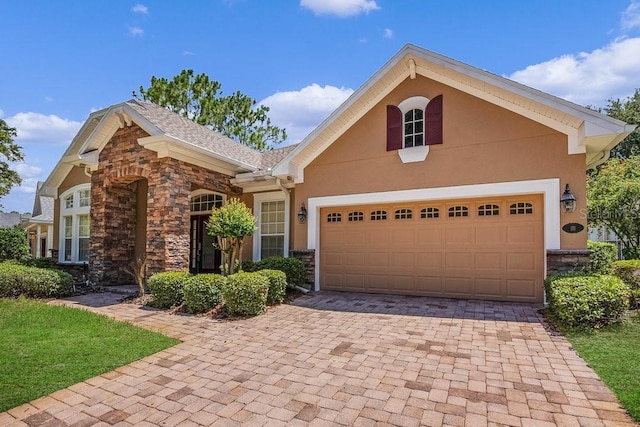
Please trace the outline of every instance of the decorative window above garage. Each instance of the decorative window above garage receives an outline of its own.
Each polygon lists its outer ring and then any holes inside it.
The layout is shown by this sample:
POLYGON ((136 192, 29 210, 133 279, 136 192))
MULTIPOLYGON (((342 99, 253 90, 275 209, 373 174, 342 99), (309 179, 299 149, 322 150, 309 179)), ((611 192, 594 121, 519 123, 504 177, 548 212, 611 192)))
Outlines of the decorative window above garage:
POLYGON ((487 205, 482 205, 478 207, 478 216, 495 216, 499 215, 499 206, 494 204, 485 204, 487 205))
POLYGON ((377 210, 371 212, 371 216, 370 217, 371 221, 375 221, 386 220, 387 218, 387 212, 383 210, 377 210))
POLYGON ((448 216, 451 217, 468 217, 469 213, 468 211, 468 207, 464 206, 454 206, 449 208, 448 212, 448 216))
POLYGON ((354 212, 350 212, 348 215, 348 221, 351 222, 359 222, 364 221, 364 216, 363 212, 356 211, 354 212))
POLYGON ((533 208, 531 203, 523 202, 517 202, 519 203, 514 203, 510 205, 510 214, 512 215, 533 214, 533 208))
POLYGON ((341 213, 337 213, 333 212, 334 213, 329 213, 327 216, 327 222, 331 223, 336 222, 340 222, 342 221, 342 217, 341 213))
POLYGON ((387 105, 387 151, 442 144, 443 140, 442 135, 443 107, 442 94, 430 100, 426 97, 418 96, 409 98, 396 105, 387 105))
POLYGON ((439 218, 439 208, 429 207, 425 208, 420 211, 420 216, 422 219, 435 218, 439 218))

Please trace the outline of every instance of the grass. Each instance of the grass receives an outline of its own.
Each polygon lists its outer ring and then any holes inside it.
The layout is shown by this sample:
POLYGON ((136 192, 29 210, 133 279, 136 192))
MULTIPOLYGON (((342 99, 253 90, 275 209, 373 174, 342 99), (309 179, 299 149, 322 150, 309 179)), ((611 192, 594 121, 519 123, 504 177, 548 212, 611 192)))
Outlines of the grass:
POLYGON ((590 365, 605 383, 615 394, 636 421, 640 421, 640 315, 637 314, 626 319, 623 323, 615 324, 599 330, 589 331, 561 330, 565 336, 584 360, 590 365))
POLYGON ((17 300, 0 299, 0 412, 27 402, 129 363, 174 345, 179 341, 143 329, 83 310, 51 305, 21 298, 17 300))

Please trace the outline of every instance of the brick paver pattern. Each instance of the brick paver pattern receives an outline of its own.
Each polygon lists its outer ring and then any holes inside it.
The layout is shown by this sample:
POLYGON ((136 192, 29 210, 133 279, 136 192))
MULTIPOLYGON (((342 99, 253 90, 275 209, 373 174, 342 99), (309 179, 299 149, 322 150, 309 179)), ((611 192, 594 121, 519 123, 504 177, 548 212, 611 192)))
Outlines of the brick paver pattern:
POLYGON ((323 292, 295 300, 292 304, 271 307, 265 315, 232 321, 171 314, 130 304, 114 304, 116 296, 110 293, 94 294, 53 303, 76 305, 183 340, 177 346, 0 414, 0 426, 69 426, 112 425, 123 426, 280 425, 429 426, 433 425, 470 426, 500 425, 515 426, 595 426, 636 425, 608 389, 562 337, 548 333, 534 305, 410 297, 323 292))

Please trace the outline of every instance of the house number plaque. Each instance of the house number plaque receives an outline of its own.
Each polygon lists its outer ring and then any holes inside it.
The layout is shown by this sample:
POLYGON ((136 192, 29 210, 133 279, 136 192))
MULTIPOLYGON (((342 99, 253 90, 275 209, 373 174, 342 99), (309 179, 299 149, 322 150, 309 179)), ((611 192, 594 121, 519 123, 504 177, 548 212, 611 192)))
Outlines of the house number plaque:
POLYGON ((565 224, 562 228, 563 231, 569 233, 578 233, 582 231, 583 231, 584 227, 582 224, 576 223, 567 223, 569 224, 565 224))

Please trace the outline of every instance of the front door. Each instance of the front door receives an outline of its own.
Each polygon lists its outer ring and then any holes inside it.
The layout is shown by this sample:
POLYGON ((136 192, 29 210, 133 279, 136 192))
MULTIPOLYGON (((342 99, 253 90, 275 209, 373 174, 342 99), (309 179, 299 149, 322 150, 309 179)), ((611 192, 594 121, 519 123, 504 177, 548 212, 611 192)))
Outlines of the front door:
POLYGON ((221 253, 214 245, 216 242, 216 238, 207 234, 206 223, 211 215, 195 215, 191 217, 191 233, 190 262, 190 271, 195 274, 200 273, 220 273, 221 253))

